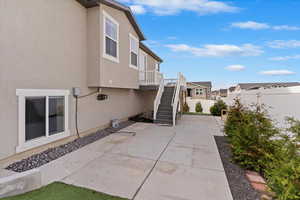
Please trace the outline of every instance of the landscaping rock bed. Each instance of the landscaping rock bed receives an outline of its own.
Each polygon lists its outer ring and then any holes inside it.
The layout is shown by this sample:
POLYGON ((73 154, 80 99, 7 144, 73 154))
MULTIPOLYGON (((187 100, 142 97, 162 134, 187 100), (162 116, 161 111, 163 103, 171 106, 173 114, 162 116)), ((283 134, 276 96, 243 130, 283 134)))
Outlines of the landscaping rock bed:
POLYGON ((250 183, 246 177, 246 171, 241 168, 237 165, 235 164, 231 161, 232 155, 230 147, 226 137, 222 136, 215 136, 215 138, 221 158, 229 184, 232 194, 234 200, 259 200, 260 198, 260 194, 255 190, 253 188, 250 183))
POLYGON ((8 166, 6 169, 9 170, 16 172, 22 172, 37 168, 48 163, 61 157, 67 154, 77 150, 85 146, 103 138, 117 132, 122 129, 134 124, 134 122, 130 121, 125 121, 127 122, 122 122, 118 128, 109 128, 102 130, 100 130, 93 134, 83 137, 77 139, 73 141, 63 145, 59 146, 58 147, 49 149, 41 153, 37 154, 34 155, 22 160, 14 163, 8 166))

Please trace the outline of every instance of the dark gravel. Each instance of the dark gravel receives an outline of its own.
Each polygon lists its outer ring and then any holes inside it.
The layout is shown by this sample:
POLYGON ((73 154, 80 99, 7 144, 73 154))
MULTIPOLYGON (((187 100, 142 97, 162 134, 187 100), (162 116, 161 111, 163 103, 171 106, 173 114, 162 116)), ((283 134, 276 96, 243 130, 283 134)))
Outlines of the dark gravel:
POLYGON ((27 158, 9 165, 6 169, 9 170, 16 172, 22 172, 37 168, 48 163, 61 157, 67 154, 77 150, 85 146, 103 138, 117 132, 122 129, 131 125, 135 123, 131 121, 121 122, 119 128, 109 128, 102 130, 100 130, 95 133, 75 140, 64 145, 58 146, 59 147, 49 149, 41 153, 33 155, 27 158))
POLYGON ((231 162, 232 154, 231 149, 228 142, 226 137, 222 136, 215 136, 215 138, 218 148, 223 164, 225 171, 234 200, 258 200, 260 199, 260 195, 257 191, 253 189, 246 177, 245 174, 245 170, 244 170, 237 165, 231 162))

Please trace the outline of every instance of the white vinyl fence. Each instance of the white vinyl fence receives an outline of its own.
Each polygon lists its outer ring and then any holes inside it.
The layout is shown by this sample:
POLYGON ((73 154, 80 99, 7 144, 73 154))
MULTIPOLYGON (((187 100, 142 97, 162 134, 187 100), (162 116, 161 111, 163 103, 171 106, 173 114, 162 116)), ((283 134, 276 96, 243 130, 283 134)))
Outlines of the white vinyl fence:
POLYGON ((283 88, 263 89, 248 91, 244 91, 240 93, 235 93, 229 94, 228 98, 222 98, 228 105, 232 105, 233 101, 236 97, 240 98, 243 104, 248 105, 259 103, 259 104, 263 104, 267 107, 269 114, 277 123, 279 127, 285 127, 286 123, 285 122, 285 117, 293 117, 300 120, 300 85, 295 87, 283 88))
POLYGON ((190 109, 190 112, 197 112, 195 111, 196 105, 199 101, 200 102, 202 106, 203 110, 203 113, 210 114, 210 107, 212 107, 216 101, 214 100, 198 99, 192 99, 189 97, 188 96, 186 100, 188 105, 190 109))

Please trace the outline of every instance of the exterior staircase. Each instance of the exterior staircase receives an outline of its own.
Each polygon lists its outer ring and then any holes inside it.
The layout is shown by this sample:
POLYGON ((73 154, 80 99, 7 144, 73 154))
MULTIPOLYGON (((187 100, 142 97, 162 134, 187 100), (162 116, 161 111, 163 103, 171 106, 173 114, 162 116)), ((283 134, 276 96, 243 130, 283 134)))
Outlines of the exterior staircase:
POLYGON ((155 122, 155 123, 160 124, 172 125, 173 123, 173 109, 172 102, 175 90, 175 88, 173 85, 172 87, 168 86, 164 86, 164 91, 161 97, 161 102, 158 108, 157 115, 155 122))

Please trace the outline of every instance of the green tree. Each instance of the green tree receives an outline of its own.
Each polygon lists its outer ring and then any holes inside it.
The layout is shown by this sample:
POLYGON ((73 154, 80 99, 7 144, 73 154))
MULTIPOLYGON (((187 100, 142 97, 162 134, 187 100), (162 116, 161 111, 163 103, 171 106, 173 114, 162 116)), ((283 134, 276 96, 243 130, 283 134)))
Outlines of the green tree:
POLYGON ((202 106, 200 102, 199 101, 196 105, 196 108, 195 109, 197 113, 202 113, 203 111, 203 110, 202 106))
POLYGON ((227 106, 223 100, 218 100, 210 109, 211 114, 214 116, 221 116, 221 114, 222 110, 227 109, 227 106))

